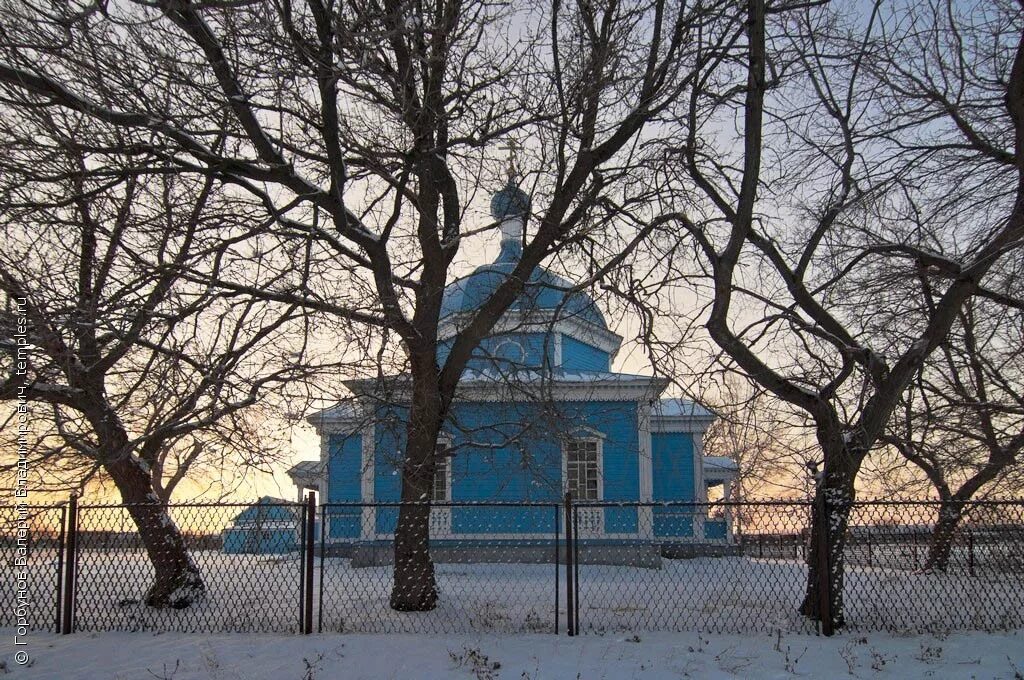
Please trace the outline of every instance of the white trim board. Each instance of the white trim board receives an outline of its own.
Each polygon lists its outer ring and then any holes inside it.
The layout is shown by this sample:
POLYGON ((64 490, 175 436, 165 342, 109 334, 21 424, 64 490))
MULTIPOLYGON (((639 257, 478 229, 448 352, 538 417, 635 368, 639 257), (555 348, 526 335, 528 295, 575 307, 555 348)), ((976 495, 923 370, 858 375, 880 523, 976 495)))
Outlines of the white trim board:
POLYGON ((677 432, 703 434, 708 430, 716 418, 712 417, 675 416, 671 417, 651 415, 651 431, 655 433, 672 433, 677 432))
MULTIPOLYGON (((363 426, 361 433, 361 486, 360 493, 362 502, 372 502, 375 497, 375 440, 376 428, 374 424, 370 423, 363 426)), ((364 509, 361 514, 360 536, 372 536, 376 531, 375 515, 372 511, 368 512, 364 509)))

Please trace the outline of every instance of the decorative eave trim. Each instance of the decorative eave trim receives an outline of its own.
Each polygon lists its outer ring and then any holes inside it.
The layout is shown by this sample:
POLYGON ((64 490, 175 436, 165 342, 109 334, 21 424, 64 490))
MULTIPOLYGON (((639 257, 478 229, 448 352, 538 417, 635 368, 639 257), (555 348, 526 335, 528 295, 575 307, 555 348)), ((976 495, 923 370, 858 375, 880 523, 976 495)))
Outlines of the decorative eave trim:
POLYGON ((712 481, 719 482, 735 480, 738 477, 739 471, 735 469, 729 469, 714 465, 709 465, 706 460, 701 460, 702 464, 705 481, 712 481))
POLYGON ((323 478, 326 471, 326 463, 322 460, 318 460, 318 469, 313 472, 297 472, 290 468, 286 473, 297 485, 301 481, 321 481, 323 478))
MULTIPOLYGON (((482 402, 537 403, 548 401, 631 401, 657 399, 670 383, 667 378, 642 376, 633 378, 606 378, 590 382, 562 381, 552 379, 522 381, 517 384, 510 377, 508 381, 487 380, 483 381, 464 380, 459 384, 455 397, 456 401, 482 402), (537 397, 532 399, 530 391, 536 391, 537 397)), ((393 377, 388 390, 389 402, 398 405, 407 403, 411 397, 411 383, 407 375, 393 377)), ((345 383, 354 394, 361 395, 370 395, 379 385, 376 380, 355 379, 345 383)))
POLYGON ((531 403, 548 401, 634 401, 656 399, 667 386, 669 381, 661 378, 646 378, 631 380, 610 380, 580 383, 551 381, 546 384, 542 382, 526 383, 526 387, 515 387, 505 383, 464 383, 460 385, 456 394, 456 401, 531 403), (542 393, 535 398, 530 398, 530 394, 524 394, 532 385, 542 393))
MULTIPOLYGON (((600 327, 577 316, 571 316, 555 319, 556 310, 509 310, 496 323, 489 335, 497 335, 511 333, 553 333, 555 338, 561 333, 608 353, 613 361, 621 346, 623 338, 610 330, 600 327)), ((459 313, 448 317, 441 322, 438 331, 439 340, 449 339, 462 330, 472 318, 472 313, 459 313)))
POLYGON ((713 416, 652 416, 651 421, 651 431, 658 433, 670 433, 674 432, 695 433, 704 434, 714 422, 716 418, 713 416))
POLYGON ((358 431, 368 423, 370 418, 369 413, 364 407, 363 411, 364 415, 355 417, 351 414, 340 416, 324 415, 328 409, 309 415, 305 418, 306 422, 313 426, 315 431, 318 435, 329 434, 352 434, 358 431))

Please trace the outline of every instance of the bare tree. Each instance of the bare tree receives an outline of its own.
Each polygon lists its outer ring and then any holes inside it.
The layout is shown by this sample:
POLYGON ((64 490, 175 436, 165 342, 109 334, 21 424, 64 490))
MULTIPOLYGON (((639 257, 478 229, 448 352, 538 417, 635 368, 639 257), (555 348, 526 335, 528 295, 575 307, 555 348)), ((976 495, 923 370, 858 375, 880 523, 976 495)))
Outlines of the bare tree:
POLYGON ((746 85, 730 89, 710 70, 677 111, 683 142, 665 156, 677 172, 678 202, 692 207, 680 222, 695 248, 696 264, 678 272, 674 280, 703 278, 709 307, 697 320, 727 362, 812 418, 824 465, 818 492, 828 502, 829 516, 815 513, 804 614, 818 619, 820 583, 830 583, 834 624, 842 625, 843 549, 847 522, 860 466, 884 435, 893 411, 925 361, 941 344, 971 296, 994 294, 990 273, 999 261, 1017 257, 1024 233, 1024 23, 1020 7, 1011 3, 965 7, 949 2, 886 8, 877 3, 860 17, 852 7, 807 7, 791 14, 756 0, 747 4, 746 56, 735 65, 746 73, 746 85), (833 558, 827 578, 818 571, 820 538, 829 529, 833 558), (718 140, 701 131, 717 123, 718 140), (735 121, 739 137, 724 133, 735 121))
POLYGON ((13 355, 5 355, 5 378, 0 385, 0 400, 27 399, 31 404, 36 435, 31 464, 56 481, 79 487, 96 474, 112 481, 139 531, 156 576, 144 600, 153 607, 187 607, 204 592, 201 574, 186 550, 183 536, 162 504, 184 476, 208 462, 215 436, 233 420, 247 417, 264 390, 304 375, 302 334, 292 343, 286 333, 300 317, 290 305, 272 305, 194 285, 182 277, 247 228, 246 216, 225 209, 217 179, 171 172, 166 161, 149 152, 131 153, 132 141, 114 131, 101 131, 85 117, 64 111, 20 109, 13 117, 8 109, 0 126, 0 220, 5 238, 0 245, 0 288, 8 311, 0 317, 0 335, 12 339, 23 326, 27 342, 27 371, 17 370, 13 355))
MULTIPOLYGON (((785 404, 781 404, 762 388, 737 375, 727 375, 716 399, 709 399, 717 418, 708 431, 704 449, 706 454, 727 457, 736 463, 737 469, 735 480, 731 486, 731 501, 742 503, 782 496, 806 496, 807 469, 804 464, 809 454, 805 449, 800 425, 785 417, 785 404)), ((742 520, 743 507, 739 507, 734 514, 742 520)))
POLYGON ((397 610, 431 610, 438 599, 428 541, 428 491, 434 475, 437 440, 467 362, 479 344, 523 291, 541 260, 574 250, 594 256, 593 277, 624 259, 645 236, 668 223, 650 208, 651 185, 636 179, 649 162, 646 135, 658 135, 657 121, 703 70, 726 59, 742 29, 743 17, 725 3, 534 3, 513 8, 484 2, 300 2, 200 3, 163 0, 112 5, 49 3, 45 10, 26 3, 6 15, 0 28, 0 79, 36 105, 66 108, 136 134, 142 145, 182 167, 234 184, 275 219, 270 231, 284 242, 309 244, 294 267, 246 278, 215 268, 210 278, 222 288, 301 306, 398 337, 409 366, 408 404, 401 496, 403 504, 395 538, 395 581, 390 605, 397 610), (441 295, 464 243, 489 225, 473 218, 475 192, 500 180, 496 149, 510 140, 525 142, 520 173, 531 193, 535 227, 510 274, 463 320, 442 364, 437 361, 441 295))
POLYGON ((1021 311, 1024 305, 1006 306, 985 298, 975 298, 963 307, 955 327, 913 380, 883 439, 922 471, 941 502, 923 571, 947 570, 955 530, 963 517, 967 501, 1003 490, 1020 489, 1021 475, 1020 456, 1024 448, 1024 356, 1021 311))

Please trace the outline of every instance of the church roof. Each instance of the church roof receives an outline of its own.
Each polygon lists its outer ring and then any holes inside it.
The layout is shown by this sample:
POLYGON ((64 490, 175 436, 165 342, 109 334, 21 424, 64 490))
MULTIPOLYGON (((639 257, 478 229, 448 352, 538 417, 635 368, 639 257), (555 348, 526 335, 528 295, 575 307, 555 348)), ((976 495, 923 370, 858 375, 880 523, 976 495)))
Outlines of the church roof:
POLYGON ((347 422, 357 422, 365 416, 357 409, 357 405, 351 401, 346 401, 335 406, 314 412, 306 416, 305 420, 318 429, 326 423, 347 422))
MULTIPOLYGON (((642 386, 657 386, 659 391, 665 387, 665 379, 645 375, 605 371, 552 369, 536 370, 531 369, 507 370, 496 366, 485 368, 466 368, 459 383, 464 387, 476 387, 499 386, 513 382, 525 385, 546 382, 551 385, 574 386, 594 385, 631 387, 642 386)), ((713 421, 716 417, 714 413, 699 403, 679 398, 663 398, 654 402, 651 416, 655 419, 681 419, 703 421, 713 421)), ((375 379, 357 379, 345 382, 356 395, 374 395, 379 399, 387 399, 381 392, 381 388, 397 388, 394 398, 398 399, 403 383, 408 383, 412 379, 408 373, 385 377, 386 385, 382 385, 375 379)), ((349 401, 310 414, 305 420, 317 427, 325 423, 342 421, 357 422, 367 415, 359 411, 356 402, 349 401)), ((300 463, 291 469, 298 472, 300 463)))
MULTIPOLYGON (((472 273, 449 284, 444 290, 440 316, 442 321, 478 309, 510 275, 521 257, 523 233, 529 210, 529 197, 510 180, 504 188, 494 194, 491 203, 492 216, 500 223, 502 232, 501 249, 495 262, 477 267, 472 273)), ((574 284, 543 267, 538 266, 531 275, 522 294, 510 307, 510 311, 531 312, 537 310, 557 310, 560 318, 575 317, 607 330, 607 323, 589 295, 581 291, 573 291, 574 284)))
POLYGON ((236 527, 244 527, 249 525, 273 522, 277 521, 292 522, 296 521, 296 511, 294 502, 270 496, 263 496, 256 502, 248 506, 232 518, 232 525, 236 527))
POLYGON ((291 467, 286 473, 294 479, 301 478, 305 479, 318 477, 323 472, 323 463, 318 460, 301 461, 291 467))
MULTIPOLYGON (((562 384, 614 383, 631 384, 666 383, 665 379, 647 375, 593 370, 568 370, 560 368, 540 369, 515 369, 503 370, 497 367, 486 368, 466 368, 458 384, 463 385, 473 383, 527 383, 541 381, 562 384)), ((324 410, 310 415, 308 419, 320 417, 345 419, 358 417, 352 404, 344 404, 333 408, 324 410)), ((345 381, 347 386, 357 394, 379 394, 378 388, 382 386, 378 379, 354 379, 345 381)), ((384 377, 385 384, 390 387, 401 387, 402 382, 411 384, 411 375, 407 373, 384 377)))
MULTIPOLYGON (((467 368, 458 383, 462 398, 473 400, 473 396, 498 394, 503 390, 511 390, 510 395, 502 398, 518 398, 525 397, 519 390, 532 386, 542 389, 555 388, 568 389, 586 399, 590 388, 604 390, 606 398, 610 393, 630 400, 646 394, 648 399, 662 392, 668 384, 667 379, 647 375, 587 370, 567 370, 559 368, 503 370, 499 367, 467 368)), ((405 373, 385 377, 383 384, 379 379, 365 378, 346 380, 345 384, 357 399, 365 397, 375 403, 403 403, 409 398, 410 374, 405 373)), ((307 417, 307 421, 317 427, 329 422, 345 421, 357 423, 367 415, 358 415, 350 403, 335 408, 317 412, 307 417)))
POLYGON ((739 470, 738 465, 734 460, 725 456, 703 456, 702 462, 704 470, 704 474, 705 478, 711 480, 730 479, 736 476, 739 470))
MULTIPOLYGON (((540 310, 558 310, 560 318, 576 317, 607 330, 606 321, 591 297, 583 291, 571 292, 573 284, 543 267, 537 267, 531 276, 524 291, 509 309, 524 312, 540 310)), ((485 302, 508 277, 515 267, 518 255, 515 249, 516 242, 503 242, 501 254, 495 262, 480 266, 469 275, 453 282, 446 287, 443 296, 440 315, 442 320, 463 313, 473 311, 485 302)))

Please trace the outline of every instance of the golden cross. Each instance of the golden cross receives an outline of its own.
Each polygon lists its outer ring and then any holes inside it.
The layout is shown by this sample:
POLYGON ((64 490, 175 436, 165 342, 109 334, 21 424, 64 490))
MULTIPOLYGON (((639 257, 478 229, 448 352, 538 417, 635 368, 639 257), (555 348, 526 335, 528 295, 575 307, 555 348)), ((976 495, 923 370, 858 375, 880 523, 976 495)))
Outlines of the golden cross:
POLYGON ((510 138, 500 148, 508 151, 508 171, 507 169, 508 180, 511 182, 515 180, 518 174, 517 161, 517 154, 521 147, 517 140, 510 138))

